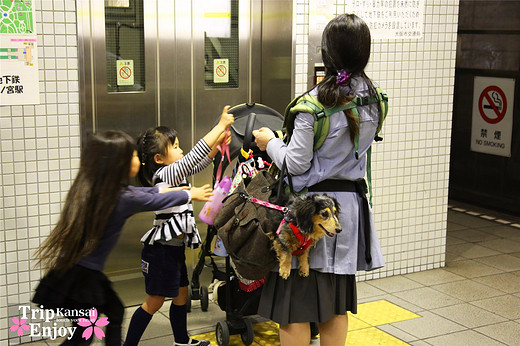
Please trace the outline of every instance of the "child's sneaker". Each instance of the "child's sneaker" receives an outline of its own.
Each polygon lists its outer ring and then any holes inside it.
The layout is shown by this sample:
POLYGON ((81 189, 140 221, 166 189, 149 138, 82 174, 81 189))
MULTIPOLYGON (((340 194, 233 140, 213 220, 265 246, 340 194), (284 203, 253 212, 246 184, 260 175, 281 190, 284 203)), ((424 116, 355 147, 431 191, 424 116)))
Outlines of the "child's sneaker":
POLYGON ((209 341, 205 340, 200 340, 200 341, 193 339, 190 338, 188 342, 189 343, 183 344, 179 343, 175 343, 175 346, 210 346, 211 344, 209 341))

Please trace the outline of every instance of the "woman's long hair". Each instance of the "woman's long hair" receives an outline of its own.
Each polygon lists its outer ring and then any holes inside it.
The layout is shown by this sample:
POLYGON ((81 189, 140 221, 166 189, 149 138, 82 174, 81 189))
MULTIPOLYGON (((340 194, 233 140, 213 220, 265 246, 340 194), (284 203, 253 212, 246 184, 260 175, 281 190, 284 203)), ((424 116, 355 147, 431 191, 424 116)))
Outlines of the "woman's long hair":
MULTIPOLYGON (((369 95, 375 96, 376 92, 371 80, 367 77, 364 70, 370 58, 371 37, 369 28, 363 20, 354 14, 343 14, 336 17, 329 22, 325 28, 322 37, 321 49, 323 62, 326 69, 326 75, 322 81, 318 84, 318 99, 325 107, 332 107, 348 103, 353 99, 355 95, 346 95, 341 89, 341 83, 338 82, 338 72, 343 70, 347 74, 351 74, 351 77, 360 76, 365 80, 369 88, 369 95)), ((351 140, 354 141, 355 136, 359 133, 359 127, 355 117, 351 110, 344 111, 348 121, 351 140)))
POLYGON ((168 145, 174 145, 178 133, 174 130, 165 126, 160 126, 155 128, 149 128, 140 135, 137 140, 137 148, 139 157, 142 164, 138 174, 138 179, 143 186, 154 186, 153 181, 153 177, 156 171, 164 165, 155 162, 155 155, 159 154, 162 155, 166 155, 168 150, 168 145))
POLYGON ((36 254, 45 269, 61 271, 65 270, 76 264, 80 259, 94 251, 97 247, 117 202, 122 185, 128 181, 133 153, 135 149, 134 140, 126 133, 119 131, 108 131, 104 133, 93 135, 88 141, 81 155, 80 166, 78 173, 67 195, 58 223, 47 238, 41 245, 36 254))

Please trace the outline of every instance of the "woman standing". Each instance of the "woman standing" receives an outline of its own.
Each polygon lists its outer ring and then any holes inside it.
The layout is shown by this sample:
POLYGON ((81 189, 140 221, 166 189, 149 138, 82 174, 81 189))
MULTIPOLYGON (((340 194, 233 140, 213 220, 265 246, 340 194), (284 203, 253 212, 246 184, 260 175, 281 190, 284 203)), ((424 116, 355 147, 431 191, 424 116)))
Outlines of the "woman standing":
MULTIPOLYGON (((351 110, 340 111, 331 115, 329 132, 321 147, 314 151, 314 116, 307 113, 297 113, 289 143, 285 143, 265 127, 253 132, 258 148, 266 151, 278 167, 286 163, 295 191, 300 191, 307 187, 309 193, 324 192, 336 198, 341 206, 340 221, 343 231, 333 238, 325 237, 310 252, 309 260, 311 269, 309 277, 298 276, 297 261, 293 258, 291 274, 287 280, 282 279, 277 272, 270 272, 262 292, 259 314, 280 324, 280 340, 282 345, 308 345, 310 340, 309 322, 318 323, 321 337, 320 345, 345 345, 348 327, 347 310, 356 313, 357 307, 355 273, 359 270, 371 270, 382 267, 384 263, 371 212, 365 194, 366 152, 373 142, 381 113, 380 105, 376 103, 358 107, 359 120, 351 110), (360 140, 356 146, 356 137, 360 140)), ((326 69, 326 75, 322 82, 307 93, 316 97, 325 107, 330 108, 347 103, 357 96, 376 96, 376 87, 363 71, 369 60, 371 39, 369 29, 365 22, 354 14, 343 14, 330 21, 324 30, 322 37, 322 59, 326 69)))

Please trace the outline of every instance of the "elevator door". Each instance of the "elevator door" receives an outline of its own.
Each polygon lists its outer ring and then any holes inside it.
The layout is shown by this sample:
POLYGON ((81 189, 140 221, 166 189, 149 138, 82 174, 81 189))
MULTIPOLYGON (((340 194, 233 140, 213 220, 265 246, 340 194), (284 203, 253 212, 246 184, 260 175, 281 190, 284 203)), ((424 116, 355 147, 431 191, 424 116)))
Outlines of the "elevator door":
MULTIPOLYGON (((190 1, 176 0, 78 0, 78 36, 79 40, 82 144, 90 133, 111 129, 123 130, 135 137, 147 128, 163 125, 176 129, 179 134, 180 145, 186 153, 217 121, 223 107, 248 102, 260 102, 268 105, 288 103, 292 94, 290 65, 292 48, 291 25, 292 1, 194 0, 190 1), (267 23, 279 29, 278 33, 285 33, 285 44, 280 44, 280 34, 276 39, 277 50, 272 50, 272 43, 263 45, 262 26, 267 23), (267 66, 278 65, 285 67, 275 75, 261 72, 267 66), (262 92, 263 78, 278 81, 269 85, 269 92, 262 92), (278 11, 278 16, 273 16, 271 11, 278 11)), ((119 241, 106 263, 105 272, 114 283, 115 288, 127 306, 141 303, 145 296, 143 279, 140 269, 140 238, 152 225, 153 213, 142 213, 133 216, 126 223, 119 241)), ((196 186, 212 182, 211 168, 189 179, 196 186)), ((188 267, 190 273, 198 258, 196 251, 187 251, 188 267)), ((201 236, 205 237, 206 225, 198 223, 201 236)), ((194 203, 196 214, 202 205, 194 203)))

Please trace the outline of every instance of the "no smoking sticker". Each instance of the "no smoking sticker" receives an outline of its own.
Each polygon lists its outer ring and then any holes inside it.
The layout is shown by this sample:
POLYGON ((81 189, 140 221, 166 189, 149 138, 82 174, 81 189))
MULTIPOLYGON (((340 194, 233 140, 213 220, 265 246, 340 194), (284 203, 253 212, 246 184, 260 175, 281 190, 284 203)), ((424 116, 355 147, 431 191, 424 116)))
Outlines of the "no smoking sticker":
POLYGON ((116 63, 117 71, 117 85, 119 86, 134 85, 134 75, 133 60, 117 60, 117 65, 116 63))
POLYGON ((229 81, 229 59, 214 59, 213 64, 213 82, 216 83, 228 83, 229 81))

